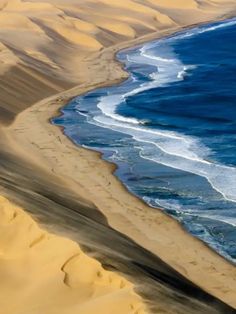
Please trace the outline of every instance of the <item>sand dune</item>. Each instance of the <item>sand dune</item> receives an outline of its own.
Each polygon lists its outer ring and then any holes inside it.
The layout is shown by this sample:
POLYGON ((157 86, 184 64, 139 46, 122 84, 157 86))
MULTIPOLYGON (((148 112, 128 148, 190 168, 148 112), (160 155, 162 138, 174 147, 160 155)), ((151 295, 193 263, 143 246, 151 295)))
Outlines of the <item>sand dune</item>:
POLYGON ((61 0, 46 0, 42 1, 36 0, 27 1, 19 0, 0 0, 0 73, 5 73, 7 80, 3 79, 0 88, 1 111, 6 123, 10 122, 19 111, 15 109, 16 103, 23 108, 49 95, 80 83, 85 83, 88 76, 85 68, 84 61, 88 56, 111 45, 118 44, 148 34, 168 29, 173 29, 194 23, 206 21, 226 14, 234 8, 234 1, 197 1, 193 0, 187 1, 177 0, 173 1, 153 0, 138 1, 130 0, 125 1, 105 0, 98 1, 92 0, 67 1, 61 0), (21 89, 15 92, 15 83, 16 77, 12 77, 12 67, 18 68, 19 67, 30 67, 27 80, 31 81, 31 75, 34 84, 24 82, 28 95, 21 89), (43 86, 41 81, 46 79, 54 82, 54 88, 43 86), (39 88, 33 88, 38 85, 35 80, 35 74, 40 77, 39 88))
POLYGON ((28 106, 43 98, 78 84, 84 84, 90 80, 90 71, 87 64, 87 58, 97 58, 96 52, 103 51, 107 47, 125 42, 152 33, 158 36, 163 30, 176 29, 190 24, 197 23, 224 16, 235 9, 235 2, 228 0, 212 0, 202 1, 190 0, 186 1, 180 0, 145 0, 141 1, 127 0, 118 1, 112 0, 80 0, 76 1, 52 0, 41 1, 37 0, 26 1, 20 0, 0 0, 0 95, 0 113, 2 123, 9 124, 19 112, 28 106), (27 76, 22 75, 22 71, 26 72, 27 67, 27 76))
POLYGON ((179 8, 181 7, 185 9, 198 9, 198 5, 197 1, 193 0, 187 0, 189 1, 181 0, 148 0, 148 2, 149 2, 156 6, 167 8, 179 8))
POLYGON ((131 283, 119 275, 105 270, 99 262, 85 254, 76 243, 64 237, 56 236, 41 229, 21 208, 30 212, 46 228, 72 238, 91 251, 105 263, 123 272, 141 286, 144 297, 150 301, 155 313, 181 314, 186 313, 232 313, 235 306, 235 268, 182 230, 178 223, 158 212, 153 211, 128 193, 112 175, 112 167, 102 162, 98 155, 75 147, 55 126, 50 125, 48 121, 69 98, 94 87, 118 82, 127 76, 114 60, 114 53, 120 49, 179 30, 183 27, 232 15, 235 11, 235 1, 231 0, 64 0, 0 0, 0 193, 10 199, 0 197, 0 309, 5 314, 67 314, 120 313, 144 314, 147 310, 131 283), (212 294, 205 293, 201 288, 212 294))
MULTIPOLYGON (((191 21, 203 21, 215 16, 216 12, 222 14, 229 12, 231 1, 204 1, 198 2, 193 0, 187 1, 178 0, 172 1, 155 0, 141 1, 126 0, 118 1, 105 0, 97 1, 88 0, 86 1, 70 1, 50 0, 40 1, 36 0, 32 1, 12 0, 10 1, 0 0, 0 42, 7 45, 9 50, 13 51, 23 62, 27 63, 27 58, 23 60, 19 53, 20 52, 27 57, 29 51, 37 51, 46 56, 44 60, 36 55, 35 59, 38 59, 46 64, 50 68, 52 64, 57 64, 58 68, 52 69, 54 74, 59 75, 62 79, 70 75, 70 81, 76 82, 81 81, 77 75, 77 67, 71 74, 65 67, 65 59, 73 61, 75 54, 77 58, 82 57, 87 50, 98 50, 108 45, 123 41, 153 31, 160 29, 178 25, 185 25, 191 23, 191 21), (176 21, 176 17, 180 13, 173 11, 173 9, 184 10, 185 14, 181 14, 181 21, 176 21), (68 47, 69 43, 73 45, 69 53, 68 47), (17 34, 12 32, 17 28, 17 34), (207 10, 203 5, 208 4, 207 10)), ((37 70, 42 70, 38 65, 37 70)))
POLYGON ((1 254, 0 263, 0 297, 1 313, 8 314, 16 313, 33 314, 43 313, 48 314, 68 314, 72 313, 95 314, 99 308, 100 313, 107 314, 133 313, 142 314, 146 313, 140 298, 133 292, 133 287, 128 281, 116 274, 103 269, 100 263, 84 254, 75 242, 62 237, 58 237, 41 230, 29 216, 18 207, 10 203, 4 198, 0 196, 0 250, 1 254))

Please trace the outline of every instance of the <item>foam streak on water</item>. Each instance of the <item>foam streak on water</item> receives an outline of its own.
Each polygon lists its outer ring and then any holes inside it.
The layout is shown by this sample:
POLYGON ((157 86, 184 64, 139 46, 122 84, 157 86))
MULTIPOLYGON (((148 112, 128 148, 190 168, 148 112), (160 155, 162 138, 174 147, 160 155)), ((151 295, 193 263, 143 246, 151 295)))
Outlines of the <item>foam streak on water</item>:
MULTIPOLYGON (((218 164, 213 164, 201 158, 203 157, 207 158, 206 153, 208 149, 199 143, 197 139, 184 136, 175 132, 153 131, 141 126, 145 121, 125 117, 117 114, 117 108, 123 104, 127 98, 151 89, 167 85, 179 80, 183 80, 188 70, 193 71, 197 65, 184 65, 178 58, 167 44, 161 40, 159 43, 155 43, 155 49, 159 47, 159 51, 166 57, 153 55, 148 51, 154 46, 148 44, 144 46, 139 50, 140 54, 126 57, 129 63, 147 64, 156 67, 156 71, 149 74, 149 82, 140 84, 124 94, 115 94, 101 97, 97 106, 103 115, 93 117, 94 121, 99 122, 99 126, 109 127, 114 130, 128 134, 132 136, 138 141, 151 144, 148 149, 146 146, 140 154, 140 156, 164 165, 191 172, 206 178, 215 190, 222 194, 225 199, 236 202, 236 169, 218 164), (134 128, 132 124, 140 125, 134 128), (105 116, 111 118, 106 120, 105 116), (123 123, 116 123, 118 121, 123 123)), ((203 33, 212 31, 229 26, 236 25, 236 20, 213 26, 198 28, 188 32, 169 39, 173 43, 174 40, 178 40, 203 33)))

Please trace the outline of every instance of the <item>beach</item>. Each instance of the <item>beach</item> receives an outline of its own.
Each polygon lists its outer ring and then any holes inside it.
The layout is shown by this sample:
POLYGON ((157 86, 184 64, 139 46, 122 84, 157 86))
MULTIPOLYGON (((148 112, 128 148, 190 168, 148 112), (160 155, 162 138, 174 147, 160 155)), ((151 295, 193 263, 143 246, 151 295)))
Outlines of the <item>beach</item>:
POLYGON ((4 303, 4 313, 37 313, 42 304, 44 313, 96 313, 99 307, 101 313, 117 313, 142 313, 148 311, 133 288, 140 294, 146 295, 154 312, 185 313, 191 307, 193 313, 231 313, 235 307, 236 276, 235 267, 201 242, 190 235, 174 220, 160 211, 154 210, 129 193, 113 174, 115 166, 102 160, 100 154, 75 146, 63 133, 61 129, 49 122, 71 98, 100 86, 108 86, 122 81, 127 75, 115 59, 115 53, 121 49, 167 35, 188 26, 234 15, 235 7, 233 1, 218 1, 203 3, 199 9, 195 1, 189 1, 189 8, 183 8, 183 1, 168 2, 164 5, 163 1, 144 1, 145 7, 137 2, 110 3, 106 0, 101 3, 81 1, 77 5, 72 1, 55 1, 40 2, 0 1, 3 29, 0 33, 1 51, 1 124, 1 195, 7 198, 2 215, 9 223, 14 206, 22 208, 31 215, 45 231, 41 231, 26 213, 20 213, 29 223, 18 222, 17 230, 27 239, 23 249, 17 235, 10 230, 11 224, 7 223, 0 229, 3 236, 2 249, 5 263, 0 266, 0 272, 21 273, 21 278, 13 277, 13 281, 6 279, 1 288, 11 298, 17 299, 22 308, 13 308, 9 301, 4 303), (13 287, 24 285, 25 277, 35 283, 40 278, 34 260, 29 257, 34 240, 45 248, 34 256, 48 259, 48 263, 53 262, 38 285, 22 291, 22 296, 15 296, 13 287), (140 260, 140 264, 165 274, 171 274, 172 281, 162 279, 154 297, 149 292, 156 285, 148 276, 144 276, 137 264, 131 272, 132 253, 140 260), (52 281, 50 290, 64 303, 47 304, 44 292, 48 272, 56 270, 57 282, 52 281), (95 259, 110 267, 118 261, 115 270, 121 274, 109 273, 114 280, 100 279, 100 271, 107 278, 107 273, 95 259), (88 275, 80 282, 82 262, 73 258, 80 254, 88 261, 88 275), (22 28, 22 38, 31 38, 23 47, 21 40, 11 35, 20 24, 22 28), (45 244, 42 235, 48 232, 58 235, 47 235, 57 244, 45 244), (88 289, 87 295, 81 294, 81 300, 77 302, 77 296, 84 288, 84 284, 88 289), (148 277, 147 286, 149 291, 143 292, 142 280, 148 277), (22 299, 32 295, 31 304, 22 304, 22 299), (70 289, 65 292, 64 277, 68 280, 70 289), (93 259, 84 254, 75 242, 79 243, 86 253, 92 255, 93 259), (68 259, 70 263, 62 275, 61 270, 68 259), (38 306, 32 307, 38 296, 42 296, 38 306), (180 294, 183 299, 177 302, 174 297, 175 293, 180 294), (15 18, 12 26, 7 22, 10 15, 15 18), (193 292, 186 293, 185 285, 192 287, 193 292), (90 301, 94 297, 97 301, 92 309, 90 301), (213 296, 200 292, 194 284, 213 296), (104 23, 104 16, 108 13, 110 18, 104 23), (59 22, 52 25, 52 17, 59 22), (28 264, 32 269, 32 273, 28 274, 28 264), (102 295, 108 298, 102 303, 103 298, 98 299, 102 295), (29 242, 33 228, 35 234, 29 242), (14 245, 8 245, 9 237, 14 245), (153 302, 159 291, 159 299, 153 302), (16 258, 23 254, 26 259, 16 258), (125 264, 125 253, 129 256, 125 264), (72 274, 65 277, 65 271, 72 274), (9 247, 10 255, 5 255, 9 247), (86 308, 78 308, 82 303, 86 308), (76 33, 78 28, 84 31, 76 33), (15 260, 12 265, 8 260, 15 260), (92 268, 93 276, 89 275, 92 268), (189 16, 194 13, 194 19, 189 16))

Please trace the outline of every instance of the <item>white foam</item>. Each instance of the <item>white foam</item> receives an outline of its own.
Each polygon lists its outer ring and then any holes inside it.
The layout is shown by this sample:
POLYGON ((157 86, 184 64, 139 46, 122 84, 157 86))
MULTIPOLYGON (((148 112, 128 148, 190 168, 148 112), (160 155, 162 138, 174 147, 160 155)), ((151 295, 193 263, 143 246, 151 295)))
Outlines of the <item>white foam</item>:
MULTIPOLYGON (((143 123, 133 118, 122 117, 124 116, 117 114, 117 110, 118 106, 125 102, 128 97, 136 95, 147 90, 161 86, 167 85, 174 82, 178 81, 183 80, 189 68, 190 69, 194 69, 194 65, 185 65, 181 63, 181 61, 176 58, 171 49, 172 48, 167 48, 165 52, 172 56, 170 59, 149 55, 147 50, 144 45, 144 47, 140 49, 140 54, 132 56, 127 56, 127 60, 130 62, 140 64, 148 64, 156 67, 156 71, 149 74, 150 81, 140 84, 134 88, 130 91, 124 94, 117 94, 105 96, 101 97, 97 106, 102 112, 106 116, 113 118, 115 120, 130 123, 136 124, 143 123)), ((132 75, 132 81, 135 82, 135 81, 132 75)))
POLYGON ((185 216, 191 216, 201 218, 203 218, 215 221, 222 222, 231 226, 236 227, 236 218, 234 217, 229 217, 215 214, 214 212, 214 215, 208 213, 208 214, 201 210, 196 212, 193 210, 192 212, 190 211, 183 210, 183 205, 178 202, 180 201, 172 199, 167 200, 157 199, 154 200, 148 197, 143 197, 143 200, 152 206, 153 200, 157 206, 163 208, 167 209, 172 210, 179 214, 184 213, 185 216))
POLYGON ((117 94, 118 95, 112 95, 101 97, 99 102, 97 106, 104 114, 104 115, 109 117, 115 120, 128 123, 134 124, 138 124, 140 123, 139 120, 138 120, 134 118, 128 118, 120 115, 116 113, 116 109, 118 105, 125 101, 125 96, 117 94))
POLYGON ((195 174, 206 178, 213 188, 217 191, 227 200, 236 202, 236 169, 232 167, 212 163, 201 158, 199 155, 203 158, 208 152, 207 148, 203 146, 194 138, 180 135, 176 133, 153 130, 140 126, 129 125, 125 123, 115 121, 101 115, 94 118, 94 120, 99 126, 107 128, 132 136, 137 141, 148 145, 143 145, 140 149, 140 156, 145 159, 170 167, 195 174))
POLYGON ((234 227, 236 227, 236 218, 232 217, 229 217, 225 216, 227 217, 220 215, 216 215, 214 214, 213 216, 211 215, 204 214, 204 212, 200 214, 198 214, 198 217, 204 218, 208 218, 206 219, 222 222, 226 224, 230 225, 234 227))
POLYGON ((236 185, 235 187, 236 180, 236 169, 231 167, 210 163, 203 160, 199 160, 191 158, 184 156, 176 158, 174 155, 170 155, 163 149, 159 146, 158 148, 165 154, 158 153, 151 155, 144 151, 141 153, 141 157, 164 165, 177 169, 189 172, 206 178, 213 188, 217 191, 227 200, 231 201, 236 202, 236 185))
POLYGON ((232 19, 232 20, 218 24, 210 26, 206 26, 198 27, 183 33, 178 35, 171 38, 170 37, 170 41, 172 39, 176 40, 178 39, 182 39, 195 36, 200 34, 213 31, 219 29, 231 26, 236 25, 236 19, 232 19))
MULTIPOLYGON (((140 50, 140 54, 136 53, 128 57, 128 62, 139 64, 148 64, 156 67, 156 71, 149 74, 150 81, 137 85, 131 90, 124 94, 118 94, 101 97, 97 106, 101 111, 101 115, 96 115, 90 123, 95 123, 102 127, 108 128, 132 136, 136 141, 144 143, 139 156, 167 166, 201 176, 207 179, 214 189, 220 193, 226 200, 236 202, 236 169, 232 167, 212 163, 203 159, 207 157, 209 150, 205 147, 195 138, 177 133, 147 128, 142 121, 131 117, 125 117, 117 113, 117 108, 128 99, 127 98, 147 90, 160 86, 164 86, 177 81, 183 80, 187 74, 188 70, 195 67, 191 65, 184 65, 177 57, 168 45, 168 38, 166 41, 162 40, 154 43, 144 45, 140 50), (158 46, 162 54, 155 56, 150 49, 158 46)), ((178 40, 189 36, 193 36, 201 33, 236 24, 236 20, 217 25, 199 28, 178 35, 169 40, 178 40)))
POLYGON ((180 79, 184 79, 187 74, 188 67, 185 66, 183 69, 184 70, 179 71, 177 75, 177 78, 180 79))
MULTIPOLYGON (((102 115, 92 118, 102 126, 107 127, 120 132, 131 135, 135 140, 143 142, 148 142, 152 144, 156 144, 164 151, 169 154, 180 157, 185 156, 190 159, 195 160, 200 160, 199 155, 203 156, 202 157, 207 155, 208 151, 206 147, 202 146, 200 154, 200 145, 199 141, 195 138, 188 136, 183 135, 176 132, 166 131, 151 129, 145 127, 145 123, 140 123, 136 125, 126 123, 122 123, 128 121, 115 121, 107 117, 102 115)), ((203 163, 209 163, 206 161, 202 160, 203 163)))

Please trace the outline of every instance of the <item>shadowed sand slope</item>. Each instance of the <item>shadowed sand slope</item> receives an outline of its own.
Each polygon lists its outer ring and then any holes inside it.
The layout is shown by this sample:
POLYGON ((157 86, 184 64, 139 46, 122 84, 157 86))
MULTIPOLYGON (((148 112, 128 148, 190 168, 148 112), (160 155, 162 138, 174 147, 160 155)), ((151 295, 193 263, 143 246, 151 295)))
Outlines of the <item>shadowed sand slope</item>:
POLYGON ((200 242, 189 235, 174 221, 160 212, 152 209, 128 193, 121 184, 112 174, 114 168, 101 160, 99 155, 74 146, 58 128, 49 123, 50 118, 71 98, 92 88, 117 82, 128 76, 114 60, 114 55, 119 49, 168 34, 186 26, 232 15, 235 10, 235 1, 224 0, 63 0, 0 0, 0 194, 4 196, 0 200, 0 312, 6 314, 96 314, 142 314, 147 312, 172 314, 199 313, 234 313, 236 284, 235 268, 200 242), (51 233, 44 231, 21 208, 30 213, 43 228, 51 233), (148 307, 144 306, 134 289, 134 283, 137 292, 146 300, 148 307), (79 243, 85 254, 76 243, 66 238, 70 238, 79 243), (62 235, 62 237, 52 235, 52 231, 62 235), (112 271, 123 273, 126 279, 112 271), (94 258, 102 261, 102 266, 94 258))

